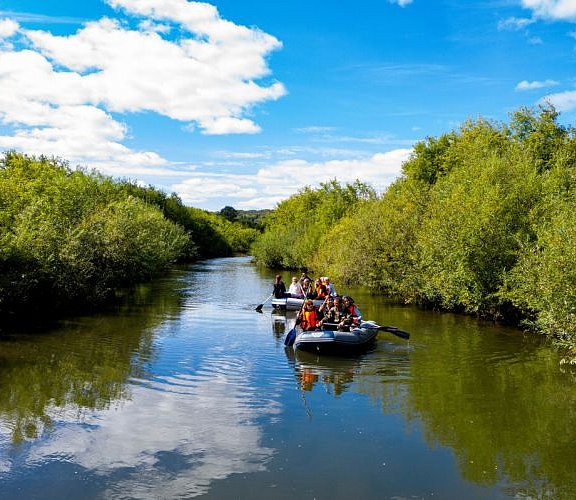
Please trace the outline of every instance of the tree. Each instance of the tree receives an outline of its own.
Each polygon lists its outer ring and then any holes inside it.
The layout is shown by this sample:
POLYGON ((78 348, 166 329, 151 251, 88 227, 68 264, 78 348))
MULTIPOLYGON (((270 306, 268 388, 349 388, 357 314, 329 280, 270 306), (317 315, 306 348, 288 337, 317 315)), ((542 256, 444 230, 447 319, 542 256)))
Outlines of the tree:
POLYGON ((234 208, 230 206, 226 206, 220 210, 219 215, 231 222, 233 222, 237 219, 238 213, 238 211, 234 208))

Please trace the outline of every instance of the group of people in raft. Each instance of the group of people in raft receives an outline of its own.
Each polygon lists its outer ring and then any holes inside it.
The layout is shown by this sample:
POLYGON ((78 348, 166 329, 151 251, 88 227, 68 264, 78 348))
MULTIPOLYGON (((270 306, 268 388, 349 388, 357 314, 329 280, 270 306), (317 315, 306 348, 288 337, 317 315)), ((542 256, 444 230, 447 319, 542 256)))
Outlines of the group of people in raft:
POLYGON ((273 291, 273 295, 277 298, 291 297, 305 300, 297 318, 297 322, 304 331, 322 330, 324 325, 330 325, 330 329, 336 329, 340 331, 348 331, 359 323, 361 315, 353 300, 350 296, 338 296, 328 277, 320 277, 314 282, 303 272, 300 280, 296 277, 292 277, 291 284, 287 292, 281 275, 276 275, 273 291), (314 305, 313 299, 325 299, 320 308, 314 305))

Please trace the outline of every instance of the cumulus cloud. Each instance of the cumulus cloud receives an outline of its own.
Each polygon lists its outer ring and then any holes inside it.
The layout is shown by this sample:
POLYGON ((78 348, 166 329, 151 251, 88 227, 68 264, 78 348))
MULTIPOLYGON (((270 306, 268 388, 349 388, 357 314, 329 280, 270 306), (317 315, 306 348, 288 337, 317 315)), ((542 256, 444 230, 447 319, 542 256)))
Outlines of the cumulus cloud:
POLYGON ((282 45, 277 39, 255 28, 247 28, 222 19, 214 5, 184 0, 106 0, 111 6, 140 21, 136 30, 120 19, 105 18, 87 23, 74 34, 67 36, 55 35, 48 31, 23 29, 10 19, 0 20, 0 38, 18 34, 27 42, 17 50, 9 47, 0 50, 0 120, 14 130, 11 135, 0 136, 0 149, 16 148, 32 154, 60 155, 72 161, 97 166, 107 162, 133 164, 136 159, 154 167, 168 163, 154 152, 134 152, 122 144, 127 135, 127 126, 113 114, 152 112, 186 123, 193 123, 205 134, 257 133, 261 128, 245 115, 257 104, 278 98, 286 93, 282 83, 258 84, 259 80, 270 75, 266 57, 282 45), (173 29, 178 30, 178 36, 171 39, 164 35, 173 29))
POLYGON ((6 38, 10 37, 16 33, 19 27, 18 23, 10 19, 0 19, 0 39, 6 38))
POLYGON ((534 90, 551 87, 559 85, 558 81, 548 79, 544 81, 529 81, 525 80, 520 82, 516 85, 515 90, 520 91, 534 90))
POLYGON ((322 162, 311 162, 299 159, 287 160, 260 168, 255 175, 245 175, 197 172, 193 172, 189 178, 182 182, 172 185, 171 189, 178 193, 184 201, 193 204, 202 203, 206 205, 216 202, 215 209, 226 203, 245 208, 272 208, 275 204, 291 195, 305 186, 317 187, 320 183, 336 179, 341 182, 353 182, 357 179, 370 184, 381 192, 395 179, 400 175, 402 163, 408 159, 412 149, 398 149, 389 152, 376 154, 371 157, 363 159, 333 160, 322 162))
POLYGON ((524 7, 533 11, 534 15, 540 18, 554 20, 559 20, 576 21, 576 2, 573 0, 522 0, 522 4, 524 7))

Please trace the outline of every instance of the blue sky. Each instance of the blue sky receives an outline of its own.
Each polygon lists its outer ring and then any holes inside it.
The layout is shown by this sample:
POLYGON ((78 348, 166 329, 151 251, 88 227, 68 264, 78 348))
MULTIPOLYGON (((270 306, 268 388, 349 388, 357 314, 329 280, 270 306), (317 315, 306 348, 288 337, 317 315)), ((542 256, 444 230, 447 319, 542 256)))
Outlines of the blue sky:
POLYGON ((178 193, 189 205, 215 210, 229 204, 239 208, 270 208, 302 187, 335 178, 345 182, 359 178, 382 190, 397 176, 415 141, 451 130, 465 120, 479 116, 504 121, 512 110, 550 99, 562 112, 562 122, 573 124, 576 120, 576 0, 411 1, 364 0, 335 2, 223 0, 207 4, 180 0, 119 0, 47 1, 0 0, 0 150, 15 149, 32 154, 56 155, 117 177, 126 177, 178 193))

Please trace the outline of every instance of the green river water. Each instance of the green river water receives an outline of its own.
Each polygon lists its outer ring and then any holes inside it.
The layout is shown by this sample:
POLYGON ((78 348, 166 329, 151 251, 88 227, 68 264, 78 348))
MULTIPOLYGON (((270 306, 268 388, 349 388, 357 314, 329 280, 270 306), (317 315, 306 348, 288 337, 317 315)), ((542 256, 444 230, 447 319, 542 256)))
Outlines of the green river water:
POLYGON ((151 285, 141 286, 120 306, 95 315, 67 319, 42 331, 1 331, 0 336, 0 498, 244 498, 365 499, 376 498, 576 498, 576 370, 559 363, 560 355, 540 338, 524 335, 518 330, 459 316, 394 305, 361 289, 337 291, 352 293, 365 318, 411 332, 409 343, 384 332, 365 354, 347 357, 320 357, 283 348, 283 336, 293 326, 294 316, 274 314, 265 306, 262 315, 253 310, 271 291, 273 272, 255 267, 246 257, 206 261, 177 269, 151 285))

